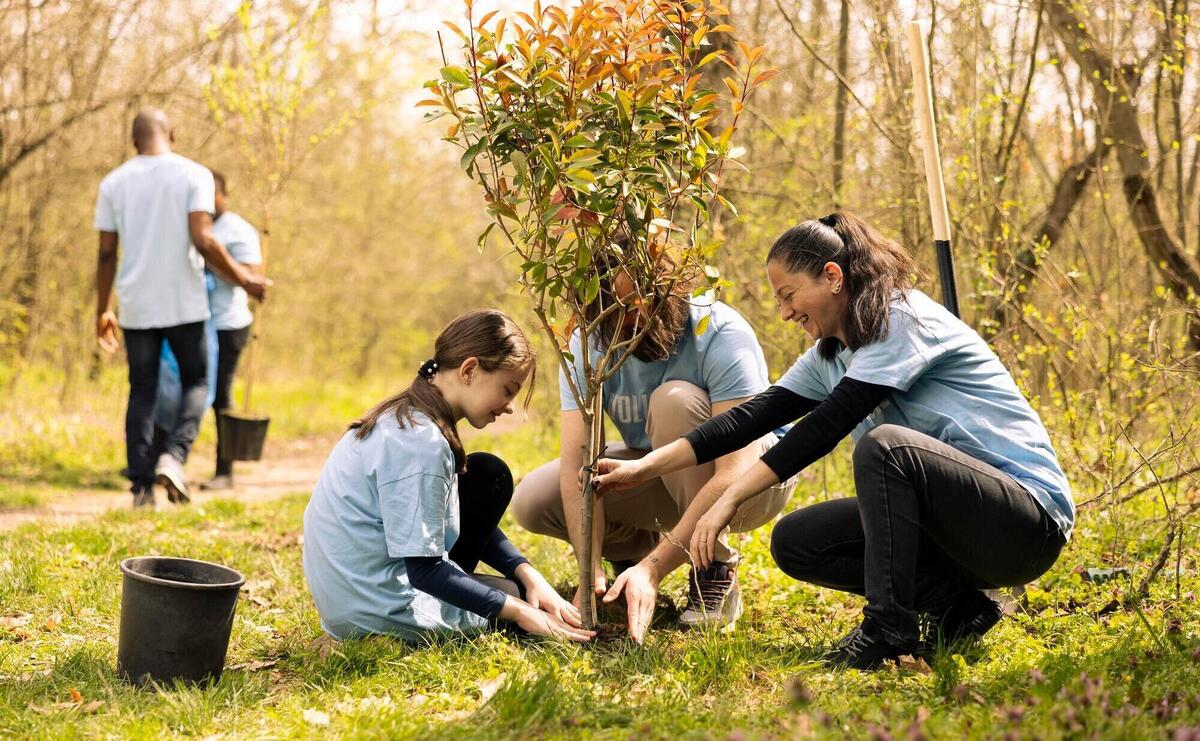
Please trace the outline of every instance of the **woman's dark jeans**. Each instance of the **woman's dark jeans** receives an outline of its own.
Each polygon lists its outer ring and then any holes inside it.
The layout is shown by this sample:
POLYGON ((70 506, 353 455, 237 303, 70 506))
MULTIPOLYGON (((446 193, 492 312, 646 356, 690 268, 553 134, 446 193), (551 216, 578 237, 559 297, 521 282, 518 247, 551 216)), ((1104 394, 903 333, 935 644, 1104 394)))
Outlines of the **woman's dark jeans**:
MULTIPOLYGON (((251 326, 234 330, 217 330, 218 346, 218 354, 214 401, 212 407, 216 415, 232 407, 232 389, 234 377, 240 356, 250 337, 251 326)), ((221 427, 218 423, 217 428, 217 445, 216 476, 232 475, 233 461, 221 457, 221 427)))
POLYGON ((910 650, 917 646, 919 613, 939 614, 966 591, 1024 584, 1041 575, 1054 563, 1066 542, 1059 529, 1027 490, 1006 474, 928 435, 897 425, 879 425, 863 435, 854 449, 855 497, 822 502, 791 513, 780 520, 772 532, 771 553, 781 569, 794 579, 866 596, 865 619, 897 647, 910 650))

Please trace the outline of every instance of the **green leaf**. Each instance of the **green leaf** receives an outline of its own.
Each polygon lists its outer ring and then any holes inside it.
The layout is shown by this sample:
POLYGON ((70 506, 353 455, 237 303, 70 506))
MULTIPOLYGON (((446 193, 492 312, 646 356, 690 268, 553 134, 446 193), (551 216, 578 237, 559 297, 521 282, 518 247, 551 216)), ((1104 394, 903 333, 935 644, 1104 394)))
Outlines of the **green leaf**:
POLYGON ((460 162, 460 166, 470 174, 472 165, 477 156, 483 151, 486 143, 486 139, 482 138, 469 147, 464 153, 460 162))
POLYGON ((440 69, 442 79, 457 87, 464 88, 471 86, 471 81, 465 70, 459 67, 448 66, 440 69))
POLYGON ((513 165, 517 173, 521 177, 527 177, 528 173, 528 162, 526 157, 521 151, 513 151, 509 156, 509 160, 513 165))
POLYGON ((698 336, 702 335, 708 327, 711 317, 711 313, 709 314, 705 314, 697 323, 695 329, 695 335, 698 336))
POLYGON ((496 222, 491 222, 480 235, 477 241, 478 247, 481 253, 485 246, 485 244, 490 233, 496 225, 496 222))
POLYGON ((584 291, 583 299, 585 304, 590 304, 598 295, 600 287, 600 279, 598 273, 594 273, 590 276, 584 291))

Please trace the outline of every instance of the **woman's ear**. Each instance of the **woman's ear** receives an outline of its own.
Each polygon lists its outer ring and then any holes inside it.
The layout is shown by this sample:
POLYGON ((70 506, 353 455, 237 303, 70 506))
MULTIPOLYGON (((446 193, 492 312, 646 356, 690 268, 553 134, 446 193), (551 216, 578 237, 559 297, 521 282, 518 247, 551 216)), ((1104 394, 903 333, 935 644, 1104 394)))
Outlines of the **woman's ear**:
POLYGON ((830 261, 825 264, 822 271, 822 274, 831 287, 839 291, 844 283, 844 275, 842 269, 837 263, 830 261))
POLYGON ((475 375, 479 365, 478 359, 474 357, 468 357, 460 366, 458 372, 459 378, 463 385, 470 385, 475 375))

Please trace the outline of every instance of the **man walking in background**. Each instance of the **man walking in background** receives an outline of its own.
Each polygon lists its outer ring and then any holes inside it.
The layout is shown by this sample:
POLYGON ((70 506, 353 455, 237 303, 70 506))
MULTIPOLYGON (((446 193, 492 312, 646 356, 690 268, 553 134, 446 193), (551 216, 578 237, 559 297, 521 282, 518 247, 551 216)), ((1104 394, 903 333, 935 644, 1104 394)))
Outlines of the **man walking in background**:
POLYGON ((206 260, 216 272, 261 300, 271 283, 235 262, 213 235, 214 181, 209 170, 172 152, 175 136, 167 116, 156 108, 139 111, 132 124, 132 139, 137 155, 108 174, 99 185, 94 224, 99 233, 97 284, 97 337, 103 350, 116 351, 118 318, 110 307, 114 280, 129 365, 130 394, 125 423, 128 468, 134 507, 154 505, 153 482, 164 484, 171 502, 186 503, 189 499, 182 468, 196 436, 205 405, 207 360, 203 323, 210 316, 203 269, 206 260), (165 339, 179 362, 182 397, 181 412, 166 441, 166 451, 153 460, 153 430, 161 345, 165 339), (124 251, 118 260, 118 243, 124 242, 124 251))
MULTIPOLYGON (((233 377, 241 354, 250 336, 253 319, 246 290, 215 275, 215 286, 210 295, 210 309, 216 328, 218 347, 215 397, 212 408, 219 419, 223 411, 230 408, 233 377)), ((217 239, 237 262, 256 275, 261 275, 262 254, 257 229, 236 213, 227 210, 227 180, 221 172, 213 171, 215 186, 215 217, 213 232, 217 239)), ((200 486, 207 490, 227 490, 233 486, 233 461, 222 457, 221 436, 222 427, 218 418, 216 468, 214 478, 200 486)))

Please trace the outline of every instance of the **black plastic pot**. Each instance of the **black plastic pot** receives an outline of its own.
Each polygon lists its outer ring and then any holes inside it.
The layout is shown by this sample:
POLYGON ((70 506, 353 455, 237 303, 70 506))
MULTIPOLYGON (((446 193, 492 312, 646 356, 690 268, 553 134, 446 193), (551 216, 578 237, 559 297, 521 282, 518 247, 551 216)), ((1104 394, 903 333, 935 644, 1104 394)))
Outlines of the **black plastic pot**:
POLYGON ((237 598, 245 579, 238 571, 220 565, 192 559, 165 557, 136 557, 122 560, 123 582, 117 671, 129 681, 142 685, 148 680, 167 683, 177 679, 189 682, 216 681, 223 671, 237 598))
POLYGON ((230 461, 256 461, 261 459, 270 418, 245 416, 226 410, 217 415, 220 445, 219 455, 222 459, 230 461))

